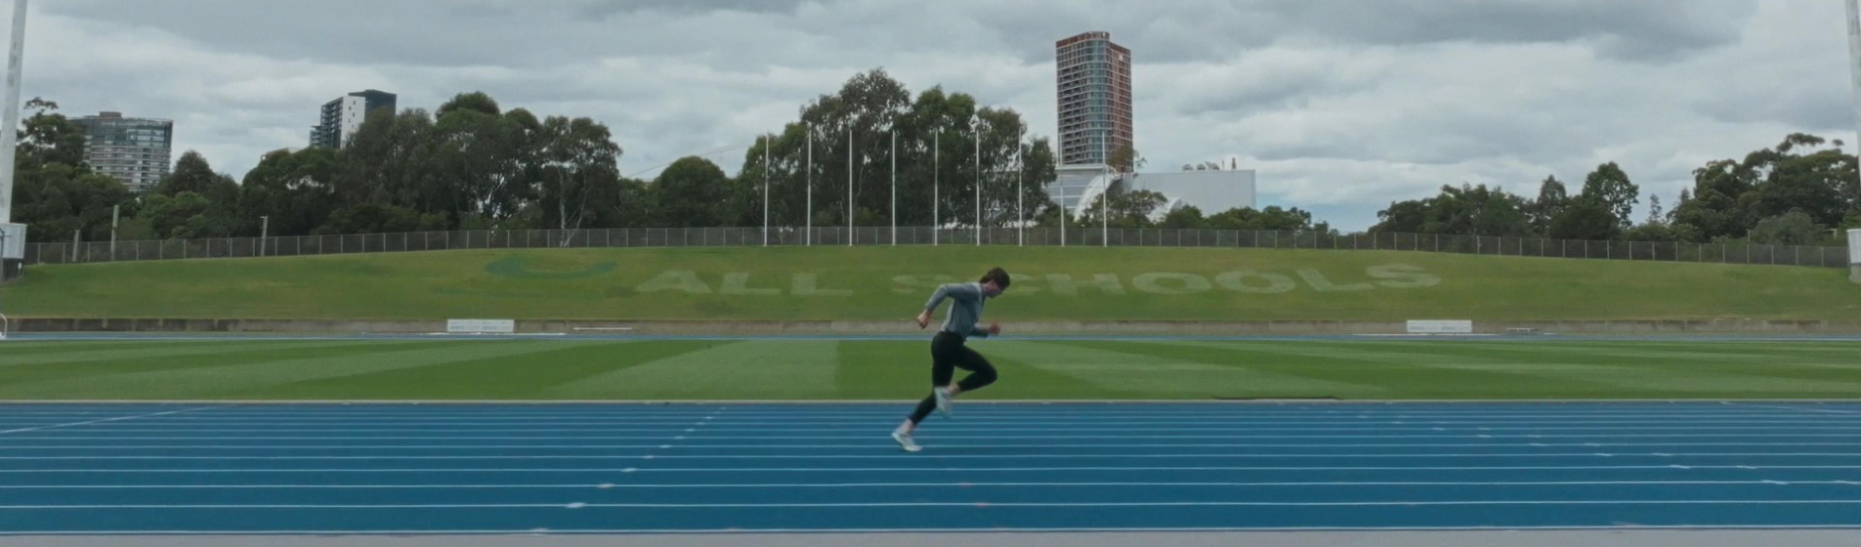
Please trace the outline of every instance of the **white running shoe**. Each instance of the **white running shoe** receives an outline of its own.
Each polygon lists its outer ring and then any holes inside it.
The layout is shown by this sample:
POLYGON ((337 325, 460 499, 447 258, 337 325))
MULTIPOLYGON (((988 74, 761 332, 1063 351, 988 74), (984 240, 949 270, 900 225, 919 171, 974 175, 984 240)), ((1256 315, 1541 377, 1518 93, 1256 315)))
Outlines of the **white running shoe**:
POLYGON ((948 387, 938 387, 934 389, 935 402, 937 411, 946 419, 953 419, 950 408, 952 400, 948 387))
POLYGON ((916 453, 921 451, 921 447, 914 442, 910 434, 900 431, 896 431, 892 433, 892 437, 901 447, 905 452, 912 453, 916 453))

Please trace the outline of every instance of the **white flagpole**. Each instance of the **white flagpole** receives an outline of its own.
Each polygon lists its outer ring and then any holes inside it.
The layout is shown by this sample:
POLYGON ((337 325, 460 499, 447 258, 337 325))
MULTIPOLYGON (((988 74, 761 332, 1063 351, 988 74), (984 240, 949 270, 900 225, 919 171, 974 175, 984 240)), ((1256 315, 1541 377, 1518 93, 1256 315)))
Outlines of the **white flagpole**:
MULTIPOLYGON (((0 224, 11 223, 11 213, 15 182, 15 158, 17 142, 17 128, 24 126, 20 121, 20 99, 23 64, 24 37, 26 30, 27 0, 15 0, 5 94, 4 119, 7 128, 0 132, 0 224)), ((0 247, 0 258, 20 258, 16 257, 5 257, 6 249, 0 247)), ((14 243, 23 249, 25 243, 23 239, 14 243)))
POLYGON ((1017 212, 1018 246, 1025 246, 1024 192, 1022 179, 1025 166, 1023 165, 1024 153, 1021 143, 1017 142, 1016 157, 1014 163, 1016 171, 1017 212))
POLYGON ((769 243, 769 215, 770 211, 769 188, 771 163, 770 162, 770 150, 773 144, 772 135, 764 135, 765 147, 763 186, 764 208, 763 214, 763 246, 767 247, 769 243))
POLYGON ((891 221, 892 226, 891 233, 891 244, 896 247, 897 243, 897 151, 896 128, 891 130, 891 221))
POLYGON ((807 127, 807 174, 806 178, 807 194, 807 202, 805 212, 806 218, 804 242, 804 246, 811 246, 812 235, 812 144, 813 127, 810 123, 807 127))

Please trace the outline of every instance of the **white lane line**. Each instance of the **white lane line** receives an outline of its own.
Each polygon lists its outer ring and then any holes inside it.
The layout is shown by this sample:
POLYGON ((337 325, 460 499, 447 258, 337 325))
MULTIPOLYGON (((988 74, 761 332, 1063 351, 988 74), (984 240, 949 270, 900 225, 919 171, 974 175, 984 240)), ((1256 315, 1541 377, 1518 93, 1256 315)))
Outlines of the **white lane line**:
POLYGON ((1757 404, 1740 404, 1739 406, 1751 407, 1802 412, 1820 413, 1844 415, 1854 415, 1861 416, 1861 410, 1849 410, 1827 409, 1798 407, 1757 404))
MULTIPOLYGON (((1452 426, 1519 427, 1585 425, 1792 425, 1837 424, 1861 425, 1861 413, 1826 413, 1807 416, 1798 414, 1780 415, 1774 418, 1737 417, 1701 419, 1686 419, 1637 417, 1616 419, 1542 419, 1520 420, 1363 418, 1348 420, 1260 420, 1237 415, 1212 419, 1144 418, 1111 418, 1091 421, 1096 425, 1171 426, 1325 427, 1375 425, 1405 425, 1417 428, 1452 426)), ((503 426, 507 427, 584 426, 682 427, 691 421, 687 418, 490 420, 476 417, 369 420, 334 419, 326 420, 232 420, 214 417, 165 419, 160 425, 169 427, 230 426, 285 428, 309 427, 442 426, 503 426)), ((759 415, 751 417, 731 418, 702 417, 711 425, 759 426, 770 425, 841 426, 867 424, 888 417, 813 419, 787 419, 759 415)), ((1055 426, 1079 424, 1083 419, 1049 416, 1041 416, 1028 419, 975 417, 965 416, 964 423, 1003 426, 1055 426)), ((40 425, 16 422, 8 425, 40 425)))
POLYGON ((1233 482, 890 482, 846 483, 638 484, 451 484, 411 485, 355 484, 198 484, 176 485, 31 485, 6 487, 19 490, 274 490, 300 489, 311 490, 429 490, 452 489, 825 489, 890 488, 1018 488, 1193 487, 1204 488, 1275 487, 1459 487, 1592 486, 1712 486, 1745 485, 1785 486, 1798 485, 1832 485, 1861 486, 1861 482, 1840 480, 1777 481, 1773 480, 1713 481, 1689 481, 1415 481, 1233 482))
POLYGON ((1643 525, 1624 524, 1603 526, 1517 526, 1495 527, 1483 526, 1461 527, 1375 526, 1219 528, 1163 527, 1095 528, 1043 528, 1039 527, 1004 529, 946 528, 846 529, 832 528, 674 529, 583 529, 540 531, 532 529, 488 530, 431 529, 427 530, 274 530, 246 531, 204 530, 70 531, 0 531, 0 536, 367 536, 373 537, 419 535, 477 536, 514 534, 571 536, 592 535, 620 535, 747 536, 771 534, 887 534, 1002 533, 1006 532, 1029 533, 1212 533, 1235 532, 1364 532, 1492 531, 1496 530, 1553 531, 1572 531, 1751 530, 1755 531, 1850 530, 1861 529, 1861 525, 1847 524, 1773 525, 1643 525))
MULTIPOLYGON (((1277 458, 1340 459, 1531 458, 1702 457, 1763 457, 1767 458, 1810 457, 1858 458, 1861 452, 1813 452, 1791 453, 1739 452, 1715 453, 1614 453, 1567 452, 1563 453, 1512 453, 1490 454, 1467 453, 1415 454, 1347 454, 1325 453, 1251 454, 1053 454, 1031 455, 977 454, 944 454, 920 456, 937 459, 1089 459, 1273 459, 1277 458)), ((900 458, 897 454, 851 455, 651 455, 560 455, 457 455, 435 456, 382 456, 378 455, 344 456, 14 456, 0 457, 4 461, 129 460, 174 461, 186 460, 219 461, 348 460, 362 461, 401 460, 630 460, 671 459, 700 460, 879 460, 900 458)))
POLYGON ((169 505, 147 504, 95 505, 0 505, 0 511, 35 510, 273 510, 496 509, 585 508, 639 509, 695 509, 786 508, 809 509, 850 508, 1045 508, 1236 507, 1381 507, 1454 506, 1669 505, 1861 505, 1861 499, 1802 500, 1798 499, 1758 499, 1754 500, 1500 500, 1452 501, 1313 502, 1035 502, 1013 503, 940 502, 852 503, 734 503, 700 504, 593 503, 515 504, 208 504, 169 505))
POLYGON ((94 420, 8 430, 0 431, 0 435, 73 427, 97 424, 116 422, 171 415, 210 409, 216 407, 199 407, 187 409, 141 414, 94 420))
MULTIPOLYGON (((299 428, 279 427, 265 428, 117 427, 86 428, 84 432, 109 433, 130 438, 137 434, 225 433, 280 432, 309 433, 328 432, 369 433, 424 432, 491 433, 525 432, 530 433, 671 433, 682 431, 679 426, 664 426, 652 428, 483 428, 461 427, 387 428, 360 427, 338 428, 299 428)), ((1713 426, 1705 427, 1672 425, 1619 427, 1609 426, 1562 426, 1450 428, 1449 431, 1536 431, 1540 432, 1681 431, 1733 432, 1742 431, 1842 431, 1861 432, 1861 422, 1851 426, 1713 426)), ((1434 432, 1441 429, 1428 427, 1165 427, 1141 426, 1144 432, 1261 432, 1270 433, 1293 432, 1399 432, 1405 431, 1434 432)), ((867 423, 856 427, 705 427, 705 431, 724 432, 873 432, 873 423, 867 423)), ((972 424, 954 426, 962 429, 997 433, 1028 432, 1103 432, 1105 427, 995 427, 972 424)), ((132 422, 123 425, 139 425, 132 422)))
MULTIPOLYGON (((1780 438, 1790 439, 1813 438, 1861 439, 1861 432, 1853 433, 1720 433, 1572 434, 1519 434, 1481 435, 1459 434, 1419 435, 1269 435, 1238 434, 1218 435, 1200 434, 1178 435, 991 435, 939 434, 934 437, 940 440, 1079 440, 1092 439, 1141 441, 1213 439, 1240 440, 1354 439, 1365 440, 1444 439, 1613 439, 1620 438, 1643 439, 1737 438, 1741 439, 1780 438)), ((382 440, 427 441, 521 441, 528 442, 573 440, 588 441, 644 441, 665 440, 665 435, 579 435, 569 436, 543 435, 529 436, 431 435, 293 436, 206 435, 160 435, 48 436, 12 436, 8 440, 57 441, 109 441, 112 445, 132 441, 337 441, 382 440)), ((755 440, 872 440, 873 434, 859 435, 707 435, 705 439, 738 441, 755 440)), ((674 440, 696 431, 688 429, 681 432, 667 432, 675 435, 674 440)))
MULTIPOLYGON (((534 419, 539 420, 637 418, 669 419, 699 417, 710 414, 702 411, 685 412, 620 411, 608 412, 506 412, 463 409, 456 412, 347 412, 335 410, 320 412, 247 412, 231 411, 214 415, 223 418, 301 419, 306 420, 444 419, 471 418, 494 420, 534 419)), ((1787 416, 1788 412, 1725 411, 1614 411, 1610 410, 1543 412, 1469 411, 1438 412, 1412 409, 1392 412, 1369 409, 1365 415, 1407 419, 1425 419, 1445 417, 1550 419, 1575 417, 1620 418, 1748 417, 1787 416)), ((1192 418, 1197 417, 1308 418, 1336 417, 1345 414, 1333 410, 1288 412, 1251 409, 1235 409, 1215 411, 1109 411, 1070 407, 1065 409, 1008 411, 982 409, 968 415, 975 417, 1008 418, 1051 417, 1058 415, 1101 418, 1116 417, 1192 418)), ((890 417, 897 413, 895 409, 799 412, 778 408, 749 407, 747 415, 772 415, 787 418, 820 417, 890 417)), ((56 416, 79 417, 121 414, 107 411, 61 412, 9 411, 12 416, 56 416)), ((1800 411, 1801 407, 1759 403, 1735 403, 1740 408, 1759 408, 1771 410, 1800 411)), ((1827 405, 1857 408, 1861 405, 1827 405)))
MULTIPOLYGON (((208 451, 239 450, 305 451, 364 450, 384 451, 401 450, 640 450, 645 449, 668 450, 810 450, 833 449, 882 449, 887 447, 873 443, 846 444, 673 444, 428 444, 250 445, 182 444, 154 445, 0 445, 0 450, 71 450, 75 451, 194 450, 208 451)), ((1500 443, 1146 443, 1143 448, 1436 448, 1545 448, 1654 447, 1861 447, 1861 442, 1667 442, 1625 443, 1542 443, 1522 442, 1500 443)), ((939 444, 938 449, 994 449, 1083 448, 1128 449, 1133 447, 1126 443, 1019 443, 1015 444, 939 444)), ((1650 453, 1655 456, 1671 456, 1671 453, 1650 453)), ((672 441, 684 441, 686 437, 677 437, 672 441)))
POLYGON ((1078 472, 1309 472, 1313 473, 1370 471, 1564 471, 1657 470, 1688 471, 1713 470, 1861 470, 1861 465, 1619 465, 1615 466, 1229 466, 1120 466, 964 467, 938 466, 916 467, 766 467, 664 468, 476 468, 216 468, 190 469, 156 468, 108 469, 82 468, 23 469, 0 469, 0 474, 171 474, 421 474, 466 473, 583 474, 592 473, 888 473, 1007 473, 1078 472))

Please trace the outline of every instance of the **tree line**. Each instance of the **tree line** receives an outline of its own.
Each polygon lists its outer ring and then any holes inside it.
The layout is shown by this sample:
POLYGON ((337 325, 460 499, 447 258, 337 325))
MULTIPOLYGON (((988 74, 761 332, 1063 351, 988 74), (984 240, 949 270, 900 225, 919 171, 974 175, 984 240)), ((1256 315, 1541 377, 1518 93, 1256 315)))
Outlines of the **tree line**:
MULTIPOLYGON (((273 150, 240 179, 215 171, 202 154, 183 152, 170 174, 143 195, 134 195, 117 180, 93 171, 85 162, 83 130, 59 112, 56 102, 34 99, 20 128, 15 215, 39 241, 108 240, 117 209, 123 218, 116 235, 122 240, 309 235, 451 230, 762 226, 765 212, 772 226, 814 226, 838 226, 860 226, 890 225, 892 218, 894 164, 898 225, 1007 226, 1021 216, 1038 225, 1060 225, 1063 220, 1044 189, 1055 179, 1055 156, 1048 138, 1032 138, 1020 114, 1012 109, 981 106, 972 95, 935 88, 914 94, 879 68, 850 78, 836 93, 822 95, 800 107, 797 119, 748 143, 735 178, 706 157, 688 156, 671 163, 650 181, 623 176, 618 167, 623 151, 607 126, 588 117, 539 116, 524 108, 506 109, 486 93, 460 93, 434 110, 373 111, 340 149, 273 150)), ((1265 211, 1238 209, 1203 218, 1199 211, 1173 215, 1160 225, 1233 229, 1305 229, 1313 226, 1309 212, 1271 208, 1265 211)), ((1118 192, 1083 218, 1065 218, 1066 223, 1099 226, 1098 210, 1108 209, 1113 227, 1149 226, 1164 198, 1150 192, 1118 192)), ((1134 149, 1114 153, 1124 171, 1143 164, 1134 149)))
POLYGON ((1842 153, 1842 142, 1798 133, 1787 135, 1779 145, 1747 153, 1743 159, 1716 159, 1693 171, 1693 186, 1683 189, 1674 201, 1663 205, 1658 195, 1648 195, 1648 216, 1638 220, 1631 214, 1641 198, 1641 190, 1616 162, 1604 163, 1587 175, 1575 192, 1553 175, 1540 182, 1537 196, 1528 198, 1483 185, 1444 186, 1436 197, 1397 202, 1377 214, 1380 222, 1371 229, 1378 232, 1702 243, 1736 241, 1764 244, 1831 245, 1844 241, 1844 229, 1861 227, 1861 182, 1855 156, 1842 153))

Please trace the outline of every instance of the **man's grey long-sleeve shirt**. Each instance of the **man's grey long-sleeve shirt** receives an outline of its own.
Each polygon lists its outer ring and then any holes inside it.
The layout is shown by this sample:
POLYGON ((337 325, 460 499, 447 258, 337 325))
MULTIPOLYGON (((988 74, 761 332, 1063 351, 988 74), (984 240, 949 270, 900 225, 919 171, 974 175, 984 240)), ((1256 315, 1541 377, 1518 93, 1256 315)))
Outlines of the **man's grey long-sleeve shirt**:
POLYGON ((990 333, 979 325, 986 298, 980 283, 954 283, 941 285, 927 303, 925 309, 934 313, 946 298, 953 302, 941 330, 964 337, 976 337, 987 338, 990 333))

